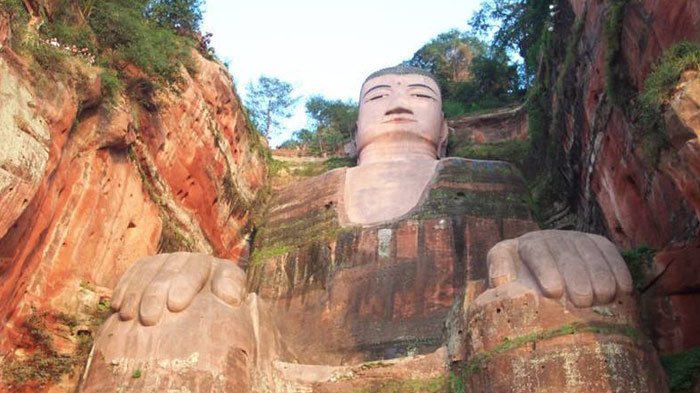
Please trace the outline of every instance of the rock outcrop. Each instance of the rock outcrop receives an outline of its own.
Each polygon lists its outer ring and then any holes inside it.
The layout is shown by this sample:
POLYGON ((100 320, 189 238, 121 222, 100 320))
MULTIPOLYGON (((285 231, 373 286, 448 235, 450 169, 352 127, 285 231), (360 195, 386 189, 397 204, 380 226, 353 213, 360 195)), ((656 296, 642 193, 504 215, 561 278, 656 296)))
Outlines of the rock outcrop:
MULTIPOLYGON (((81 334, 92 335, 98 321, 92 320, 101 297, 106 300, 118 279, 137 258, 163 251, 199 251, 235 260, 245 256, 252 208, 267 178, 264 157, 265 142, 250 128, 226 68, 193 52, 196 71, 189 73, 182 71, 183 83, 136 96, 125 93, 119 94, 110 105, 102 95, 100 69, 77 57, 68 57, 70 71, 63 76, 30 72, 30 64, 5 45, 0 52, 0 139, 0 206, 0 349, 18 362, 32 355, 33 340, 25 322, 27 317, 41 315, 52 321, 56 315, 70 317, 70 328, 51 322, 45 326, 55 345, 56 355, 71 355, 77 344, 75 325, 84 327, 81 334)), ((138 79, 141 84, 152 85, 148 80, 138 79)))
POLYGON ((524 140, 528 137, 527 123, 527 113, 523 105, 512 108, 507 108, 501 109, 485 114, 470 116, 465 116, 454 119, 448 120, 449 127, 451 128, 452 138, 461 144, 468 143, 474 143, 478 144, 514 140, 524 140))

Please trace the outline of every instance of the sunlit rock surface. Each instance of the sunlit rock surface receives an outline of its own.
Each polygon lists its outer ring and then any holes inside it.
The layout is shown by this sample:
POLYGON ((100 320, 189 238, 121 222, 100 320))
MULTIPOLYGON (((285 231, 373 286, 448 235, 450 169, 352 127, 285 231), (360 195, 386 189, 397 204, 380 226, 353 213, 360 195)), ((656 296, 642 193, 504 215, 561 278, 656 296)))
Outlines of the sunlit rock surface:
MULTIPOLYGON (((70 75, 29 74, 28 66, 7 47, 0 52, 0 135, 3 141, 0 151, 0 304, 0 349, 15 351, 20 358, 33 349, 23 322, 29 315, 69 315, 85 326, 101 298, 106 299, 122 273, 139 257, 162 251, 192 250, 237 260, 247 249, 245 238, 252 208, 265 180, 264 142, 251 131, 225 68, 194 53, 196 71, 192 76, 184 72, 179 91, 163 90, 149 97, 147 102, 138 102, 123 95, 116 97, 114 105, 101 104, 99 69, 70 57, 70 75), (84 291, 102 295, 82 297, 84 291)), ((64 351, 69 356, 76 346, 76 336, 70 336, 64 351)), ((48 323, 47 332, 52 336, 62 329, 60 323, 48 323)), ((94 334, 94 322, 85 334, 94 334)))
MULTIPOLYGON (((569 71, 561 69, 564 91, 557 91, 551 106, 562 121, 565 132, 560 142, 565 153, 558 169, 576 189, 568 208, 569 214, 562 213, 554 225, 607 234, 621 249, 633 249, 642 245, 648 245, 658 250, 655 266, 650 267, 645 281, 651 287, 642 289, 646 300, 644 310, 653 332, 654 343, 664 352, 674 352, 700 345, 700 338, 696 333, 700 328, 700 320, 684 310, 700 308, 700 294, 695 286, 683 284, 676 288, 663 284, 674 276, 695 277, 698 268, 699 224, 700 156, 698 133, 697 74, 686 73, 665 109, 664 121, 671 146, 657 154, 649 146, 650 141, 640 138, 639 119, 633 118, 622 108, 612 104, 606 90, 606 58, 609 54, 606 42, 605 28, 611 7, 609 2, 572 0, 570 10, 563 6, 558 15, 570 22, 566 38, 574 36, 575 19, 583 21, 580 37, 574 46, 576 62, 569 71)), ((625 3, 622 20, 619 65, 635 91, 642 91, 647 76, 664 51, 680 41, 700 42, 700 5, 694 0, 673 1, 646 0, 625 3)))

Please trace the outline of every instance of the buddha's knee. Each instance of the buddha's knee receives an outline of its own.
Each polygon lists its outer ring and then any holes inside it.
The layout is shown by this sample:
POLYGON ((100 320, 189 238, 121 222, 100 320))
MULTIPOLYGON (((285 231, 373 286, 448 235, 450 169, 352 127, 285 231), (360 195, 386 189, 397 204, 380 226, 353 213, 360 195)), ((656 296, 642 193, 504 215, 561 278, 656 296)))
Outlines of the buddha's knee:
POLYGON ((635 392, 666 392, 667 387, 655 350, 642 331, 635 296, 628 288, 628 280, 615 256, 607 243, 594 235, 553 231, 543 231, 500 243, 489 254, 490 288, 467 304, 457 333, 461 352, 456 358, 461 360, 455 370, 458 380, 472 392, 635 392), (549 274, 531 261, 524 260, 528 254, 557 256, 557 250, 549 250, 547 243, 560 245, 573 243, 581 260, 568 260, 563 263, 579 263, 587 277, 576 282, 557 261, 551 261, 551 267, 562 276, 544 277, 554 282, 561 282, 562 290, 548 291, 542 289, 543 275, 549 274), (586 260, 587 254, 603 258, 607 251, 612 273, 620 276, 603 296, 599 295, 597 275, 591 273, 599 261, 586 260), (575 290, 590 281, 594 297, 588 300, 575 290), (590 250, 582 249, 587 240, 583 236, 591 237, 599 244, 590 250))
MULTIPOLYGON (((190 391, 231 391, 242 392, 251 391, 256 383, 255 379, 265 362, 269 362, 270 353, 277 340, 267 323, 259 323, 268 319, 261 308, 256 295, 244 293, 244 273, 231 262, 200 254, 177 254, 177 258, 188 259, 187 263, 200 264, 200 270, 208 270, 200 286, 197 278, 193 280, 199 287, 187 301, 187 307, 171 309, 165 297, 159 300, 160 304, 151 307, 162 307, 158 316, 144 323, 142 312, 137 317, 121 316, 125 302, 135 301, 122 298, 125 286, 137 287, 134 291, 141 307, 128 306, 143 310, 143 303, 148 301, 148 287, 169 273, 171 280, 178 276, 172 268, 164 273, 162 261, 160 270, 149 266, 174 256, 156 256, 136 262, 143 266, 127 272, 115 291, 119 308, 104 324, 96 338, 85 377, 81 387, 83 392, 102 392, 122 388, 139 391, 165 391, 176 388, 186 388, 190 391), (231 288, 223 291, 232 295, 222 300, 221 291, 213 277, 217 275, 229 276, 231 288), (135 286, 123 280, 139 280, 135 286), (222 273, 222 265, 230 272, 222 273)), ((186 288, 178 290, 193 291, 186 288)))

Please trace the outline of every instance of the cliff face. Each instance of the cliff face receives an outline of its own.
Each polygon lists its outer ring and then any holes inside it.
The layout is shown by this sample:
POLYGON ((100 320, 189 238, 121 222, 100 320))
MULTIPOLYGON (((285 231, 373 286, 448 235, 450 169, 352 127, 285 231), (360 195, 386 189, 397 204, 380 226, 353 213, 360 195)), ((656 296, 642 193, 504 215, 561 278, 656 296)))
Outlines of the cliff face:
POLYGON ((475 144, 490 143, 512 140, 524 140, 528 137, 527 128, 527 114, 522 105, 514 108, 509 108, 503 109, 486 114, 471 116, 464 116, 459 118, 448 120, 448 124, 452 131, 452 136, 456 143, 455 144, 473 143, 475 144))
MULTIPOLYGON (((52 75, 34 72, 29 61, 18 56, 9 46, 7 23, 0 18, 0 139, 0 272, 0 349, 20 356, 31 348, 24 319, 31 315, 70 315, 70 332, 77 325, 87 325, 102 295, 108 294, 127 267, 140 257, 162 251, 190 250, 204 252, 235 260, 248 250, 245 238, 251 210, 265 182, 264 143, 249 127, 239 100, 232 88, 232 81, 224 67, 193 52, 195 71, 183 72, 183 82, 173 88, 152 91, 150 81, 138 78, 110 104, 103 98, 100 69, 77 57, 69 57, 68 75, 52 75)), ((48 327, 59 350, 70 352, 76 343, 64 327, 48 322, 48 327)))
POLYGON ((630 249, 645 244, 659 250, 653 265, 646 267, 646 279, 641 283, 656 344, 663 351, 675 351, 699 345, 700 320, 690 310, 700 308, 700 284, 697 280, 700 204, 700 162, 698 78, 696 73, 686 73, 664 109, 662 122, 669 144, 658 150, 650 149, 644 117, 632 108, 650 72, 664 51, 680 41, 700 42, 700 4, 694 0, 668 2, 657 0, 627 1, 605 1, 571 0, 559 10, 557 31, 566 36, 575 62, 565 62, 566 53, 555 54, 550 81, 553 127, 550 131, 560 133, 559 142, 564 152, 557 167, 576 191, 568 203, 569 215, 559 214, 557 225, 605 233, 623 249, 630 249), (626 95, 615 81, 621 75, 632 94, 626 95), (622 12, 616 22, 615 7, 622 12))

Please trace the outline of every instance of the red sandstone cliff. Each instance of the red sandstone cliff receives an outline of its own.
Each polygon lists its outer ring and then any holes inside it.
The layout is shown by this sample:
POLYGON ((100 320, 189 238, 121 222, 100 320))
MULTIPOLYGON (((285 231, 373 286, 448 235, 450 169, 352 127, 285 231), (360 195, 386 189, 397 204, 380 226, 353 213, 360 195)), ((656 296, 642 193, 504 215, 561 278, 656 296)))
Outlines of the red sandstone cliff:
POLYGON ((560 7, 555 35, 567 36, 575 55, 573 64, 566 64, 564 49, 549 60, 552 65, 551 104, 554 119, 562 136, 559 140, 564 152, 558 168, 576 192, 569 202, 570 215, 560 214, 558 225, 605 232, 624 250, 646 244, 660 250, 648 275, 644 294, 656 344, 662 352, 679 350, 700 345, 700 319, 697 315, 700 305, 700 259, 699 220, 700 214, 700 119, 699 80, 697 74, 686 74, 665 108, 665 127, 671 144, 651 159, 640 134, 640 118, 610 97, 605 75, 610 72, 606 58, 617 56, 615 65, 629 81, 634 95, 642 90, 648 74, 663 52, 679 41, 700 42, 700 3, 694 0, 667 1, 655 0, 616 2, 623 3, 619 53, 607 46, 605 26, 611 17, 612 1, 572 0, 560 7), (555 80, 563 82, 557 88, 555 80))
POLYGON ((0 352, 20 357, 29 355, 33 349, 24 319, 31 315, 43 316, 59 353, 71 353, 76 343, 76 330, 91 334, 90 318, 94 315, 101 295, 110 292, 125 269, 139 257, 160 251, 198 250, 234 260, 248 249, 245 238, 251 210, 265 182, 264 141, 250 128, 226 68, 193 52, 197 72, 183 73, 184 82, 175 89, 161 89, 145 103, 121 94, 114 105, 102 105, 99 69, 76 57, 69 59, 71 72, 64 76, 32 73, 28 61, 16 55, 9 46, 7 22, 0 19, 0 221, 0 352), (56 316, 69 323, 53 324, 56 316))

